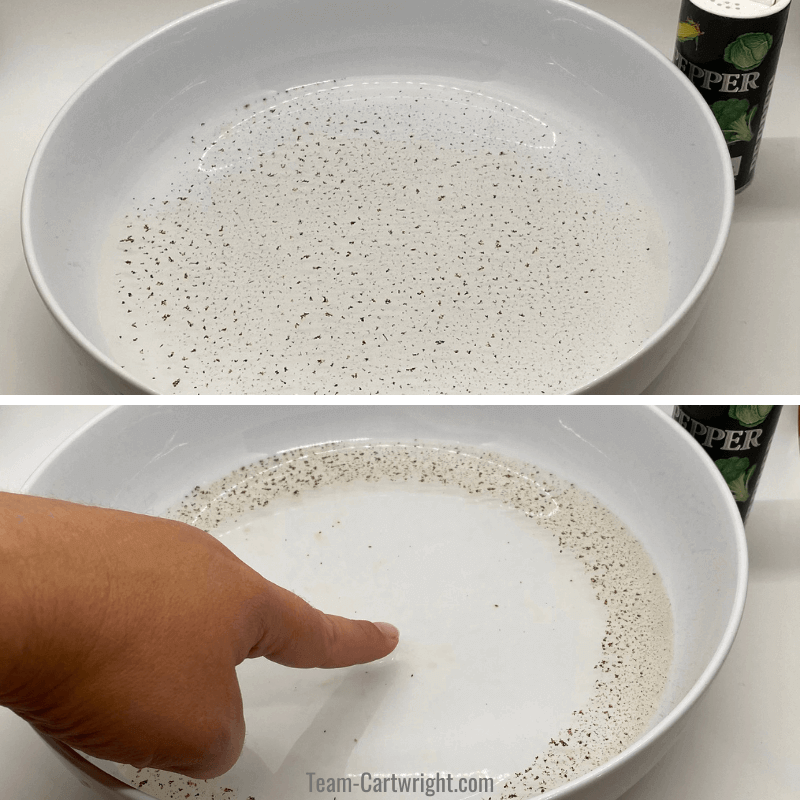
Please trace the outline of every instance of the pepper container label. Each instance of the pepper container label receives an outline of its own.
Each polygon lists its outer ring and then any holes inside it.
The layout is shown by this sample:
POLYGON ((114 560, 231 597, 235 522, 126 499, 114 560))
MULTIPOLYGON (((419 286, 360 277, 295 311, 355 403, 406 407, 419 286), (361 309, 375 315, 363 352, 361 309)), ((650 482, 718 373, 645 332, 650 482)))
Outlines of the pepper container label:
POLYGON ((687 430, 705 448, 725 479, 739 509, 742 519, 746 521, 774 433, 776 429, 782 406, 765 405, 683 406, 674 406, 673 418, 687 430))
POLYGON ((727 142, 734 175, 736 192, 742 190, 752 178, 789 11, 790 0, 777 0, 773 6, 749 0, 682 0, 673 62, 687 76, 710 106, 727 142))

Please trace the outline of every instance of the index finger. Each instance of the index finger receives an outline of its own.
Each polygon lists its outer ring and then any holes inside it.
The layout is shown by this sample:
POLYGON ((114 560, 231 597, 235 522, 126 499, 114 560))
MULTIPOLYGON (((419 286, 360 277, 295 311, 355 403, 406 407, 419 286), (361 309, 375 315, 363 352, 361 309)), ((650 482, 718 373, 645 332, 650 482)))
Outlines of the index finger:
POLYGON ((399 640, 398 629, 389 623, 358 620, 323 613, 292 592, 267 581, 267 587, 259 597, 257 610, 260 626, 257 642, 248 654, 249 658, 262 656, 282 665, 299 668, 335 668, 370 662, 382 658, 394 650, 399 640))

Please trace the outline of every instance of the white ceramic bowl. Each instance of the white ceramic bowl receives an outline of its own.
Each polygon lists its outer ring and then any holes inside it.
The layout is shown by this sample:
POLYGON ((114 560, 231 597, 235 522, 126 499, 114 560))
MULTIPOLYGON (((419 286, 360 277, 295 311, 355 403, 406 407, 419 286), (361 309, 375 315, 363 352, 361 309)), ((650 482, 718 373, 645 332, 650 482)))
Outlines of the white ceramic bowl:
POLYGON ((634 353, 574 392, 639 393, 658 375, 691 330, 726 240, 732 213, 734 192, 727 147, 707 104, 666 58, 623 27, 566 0, 331 0, 323 4, 282 0, 225 0, 161 28, 113 60, 71 98, 46 132, 32 162, 23 197, 22 236, 31 275, 46 305, 104 388, 114 393, 154 393, 146 378, 136 378, 116 364, 98 319, 97 284, 102 265, 100 251, 113 212, 119 208, 137 177, 164 155, 167 144, 200 120, 268 88, 299 86, 339 75, 442 75, 470 81, 499 80, 577 119, 586 129, 599 131, 639 168, 664 224, 669 246, 669 297, 661 325, 634 353))
MULTIPOLYGON (((729 490, 710 459, 690 436, 657 409, 638 406, 549 406, 449 407, 445 406, 209 407, 123 407, 109 411, 72 437, 43 464, 25 486, 25 492, 158 514, 196 487, 278 451, 315 443, 368 437, 381 441, 407 441, 417 438, 440 443, 468 445, 533 463, 571 480, 600 499, 642 542, 663 579, 672 607, 674 622, 673 663, 660 707, 648 730, 623 752, 582 777, 542 796, 613 800, 643 776, 673 744, 693 708, 718 671, 734 639, 745 603, 747 560, 743 526, 729 490)), ((145 794, 120 782, 115 764, 90 761, 61 744, 47 740, 72 771, 103 797, 144 800, 145 794)), ((263 681, 257 672, 244 679, 243 696, 248 698, 247 680, 263 681)), ((321 763, 313 748, 305 754, 310 764, 321 763)))

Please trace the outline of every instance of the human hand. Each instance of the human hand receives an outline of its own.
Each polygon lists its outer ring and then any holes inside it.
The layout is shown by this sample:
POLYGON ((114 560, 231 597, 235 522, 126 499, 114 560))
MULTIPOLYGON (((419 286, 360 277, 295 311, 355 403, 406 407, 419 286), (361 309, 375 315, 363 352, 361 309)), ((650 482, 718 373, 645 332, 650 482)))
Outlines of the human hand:
POLYGON ((108 760, 178 772, 194 778, 214 778, 231 768, 241 753, 246 729, 235 667, 245 659, 263 656, 285 666, 334 668, 369 662, 387 655, 397 646, 398 631, 391 625, 325 615, 289 591, 270 583, 231 553, 219 540, 195 527, 170 520, 28 496, 0 493, 0 701, 40 731, 88 754, 108 760))

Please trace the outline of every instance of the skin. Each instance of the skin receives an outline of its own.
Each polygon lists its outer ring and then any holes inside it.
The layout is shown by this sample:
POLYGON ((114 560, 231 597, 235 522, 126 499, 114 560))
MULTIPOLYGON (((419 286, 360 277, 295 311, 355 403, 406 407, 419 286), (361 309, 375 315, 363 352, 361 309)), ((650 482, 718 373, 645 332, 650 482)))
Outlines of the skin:
POLYGON ((189 525, 153 517, 28 496, 0 493, 0 701, 39 730, 87 754, 140 767, 164 769, 200 779, 219 776, 234 765, 243 748, 245 725, 235 667, 245 659, 262 657, 292 668, 334 668, 369 662, 391 653, 400 636, 394 626, 327 615, 252 570, 212 536, 189 525))

